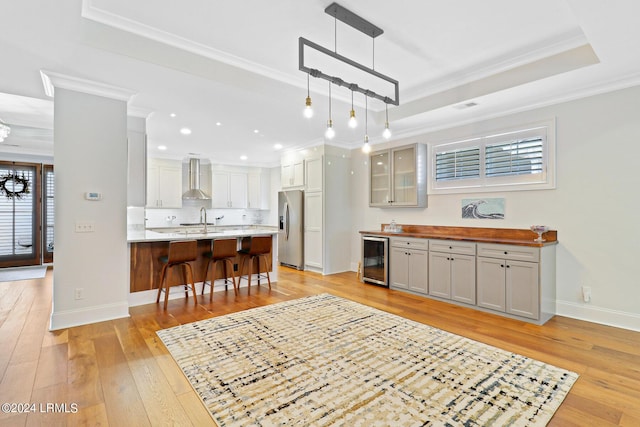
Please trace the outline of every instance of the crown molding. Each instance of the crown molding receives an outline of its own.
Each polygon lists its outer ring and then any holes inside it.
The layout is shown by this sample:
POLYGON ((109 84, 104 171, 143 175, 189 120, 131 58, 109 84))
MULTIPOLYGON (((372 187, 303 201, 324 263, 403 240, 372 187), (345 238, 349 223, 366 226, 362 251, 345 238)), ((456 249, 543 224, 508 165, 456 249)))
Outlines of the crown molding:
POLYGON ((131 90, 93 81, 46 70, 40 70, 42 80, 44 89, 46 95, 53 98, 55 93, 55 88, 61 88, 122 101, 129 102, 136 93, 131 90))
POLYGON ((271 78, 281 82, 306 88, 306 78, 296 78, 291 74, 281 72, 277 70, 240 57, 165 31, 99 8, 93 4, 92 0, 82 0, 81 17, 127 32, 195 54, 271 78))

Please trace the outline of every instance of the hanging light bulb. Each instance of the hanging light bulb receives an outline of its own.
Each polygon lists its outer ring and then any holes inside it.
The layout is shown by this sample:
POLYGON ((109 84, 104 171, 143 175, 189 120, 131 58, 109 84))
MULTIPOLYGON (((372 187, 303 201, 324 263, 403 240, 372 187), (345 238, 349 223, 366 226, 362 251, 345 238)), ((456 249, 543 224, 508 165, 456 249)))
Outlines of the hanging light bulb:
POLYGON ((370 153, 371 151, 371 147, 369 143, 369 140, 368 135, 365 135, 364 142, 364 144, 362 148, 363 153, 370 153))
POLYGON ((353 90, 351 94, 352 95, 350 115, 349 121, 348 123, 349 127, 353 129, 357 127, 357 121, 353 104, 353 90))
POLYGON ((363 153, 368 153, 371 151, 371 147, 369 143, 368 130, 368 100, 366 94, 365 97, 365 127, 364 144, 362 148, 363 153))
POLYGON ((325 133, 325 137, 328 139, 333 139, 335 136, 335 131, 333 128, 333 124, 331 116, 331 82, 329 82, 329 118, 327 124, 327 128, 325 133))
POLYGON ((309 89, 309 74, 308 72, 307 79, 307 87, 308 91, 306 99, 306 103, 304 111, 304 117, 309 118, 313 117, 312 101, 311 101, 309 89))
POLYGON ((325 137, 328 139, 333 139, 335 136, 335 130, 333 129, 333 125, 332 120, 328 120, 326 132, 325 130, 325 137))
POLYGON ((386 116, 385 124, 385 128, 382 134, 385 139, 389 139, 391 136, 392 135, 389 127, 388 114, 388 105, 389 104, 385 103, 385 118, 386 116))

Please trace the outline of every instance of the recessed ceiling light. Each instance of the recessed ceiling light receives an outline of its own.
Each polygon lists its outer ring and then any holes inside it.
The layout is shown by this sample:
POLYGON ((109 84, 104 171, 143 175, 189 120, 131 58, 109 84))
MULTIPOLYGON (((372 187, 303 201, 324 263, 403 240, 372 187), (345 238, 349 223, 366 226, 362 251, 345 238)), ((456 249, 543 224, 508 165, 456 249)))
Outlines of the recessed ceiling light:
POLYGON ((157 147, 159 151, 160 150, 166 150, 167 148, 165 145, 161 145, 157 147))
POLYGON ((257 134, 258 132, 259 134, 259 130, 257 129, 256 128, 253 132, 257 134))
POLYGON ((190 135, 192 133, 191 129, 185 127, 180 129, 180 133, 184 135, 190 135))
POLYGON ((279 143, 277 143, 274 145, 274 149, 279 150, 283 148, 283 145, 279 143))
POLYGON ((176 114, 175 113, 171 113, 170 116, 170 117, 175 118, 176 116, 176 114))
POLYGON ((242 160, 246 160, 249 158, 245 155, 241 155, 240 158, 242 160))
POLYGON ((220 126, 223 124, 220 122, 216 122, 216 126, 220 126))

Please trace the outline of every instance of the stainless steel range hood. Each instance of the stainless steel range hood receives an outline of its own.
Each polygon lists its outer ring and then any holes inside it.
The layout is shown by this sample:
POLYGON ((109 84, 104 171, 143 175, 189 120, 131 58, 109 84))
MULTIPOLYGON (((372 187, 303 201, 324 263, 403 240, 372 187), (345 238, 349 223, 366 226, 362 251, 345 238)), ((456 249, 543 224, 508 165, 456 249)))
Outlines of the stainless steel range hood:
POLYGON ((189 182, 189 190, 185 192, 181 197, 185 200, 209 200, 212 198, 200 189, 200 160, 196 158, 191 158, 189 161, 189 168, 188 172, 189 182))

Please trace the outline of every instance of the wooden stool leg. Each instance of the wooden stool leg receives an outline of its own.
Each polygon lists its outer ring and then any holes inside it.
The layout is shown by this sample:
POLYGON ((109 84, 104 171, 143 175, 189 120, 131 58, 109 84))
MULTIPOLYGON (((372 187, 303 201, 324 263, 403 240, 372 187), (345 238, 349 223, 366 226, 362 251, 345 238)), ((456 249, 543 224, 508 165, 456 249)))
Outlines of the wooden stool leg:
MULTIPOLYGON (((167 277, 165 277, 165 285, 164 290, 165 294, 164 303, 164 310, 166 310, 168 305, 169 289, 169 281, 167 277)), ((167 268, 167 273, 169 269, 170 268, 167 268)))
POLYGON ((251 284, 253 265, 253 257, 249 256, 249 263, 248 282, 248 287, 250 293, 250 291, 251 284))
POLYGON ((266 256, 261 256, 260 259, 261 257, 264 261, 265 267, 265 271, 267 276, 269 289, 271 290, 271 286, 269 272, 269 268, 268 261, 266 256))
MULTIPOLYGON (((204 295, 205 287, 206 287, 206 283, 209 267, 211 263, 214 260, 210 259, 207 263, 207 264, 204 275, 203 276, 203 283, 202 290, 201 294, 204 295)), ((213 282, 211 282, 211 286, 213 289, 213 282)))
POLYGON ((164 277, 167 266, 166 263, 161 270, 160 282, 158 288, 157 298, 156 303, 158 303, 160 299, 161 294, 163 287, 164 277))
POLYGON ((210 302, 212 302, 213 296, 214 287, 216 268, 217 270, 217 261, 212 261, 213 265, 211 276, 210 284, 210 302))
POLYGON ((224 259, 222 259, 223 275, 224 275, 225 291, 229 290, 228 289, 227 268, 227 265, 224 259))
MULTIPOLYGON (((193 294, 194 302, 197 306, 197 295, 195 287, 195 283, 194 279, 193 272, 191 265, 187 262, 185 265, 190 277, 190 281, 187 283, 191 283, 191 287, 193 294)), ((188 298, 188 291, 187 293, 187 300, 188 298)))
MULTIPOLYGON (((227 258, 224 265, 226 266, 226 262, 227 263, 229 263, 232 281, 234 289, 234 292, 237 297, 238 293, 238 287, 236 283, 235 277, 233 269, 233 262, 229 259, 227 258)), ((225 271, 226 269, 226 267, 225 266, 225 271)))

